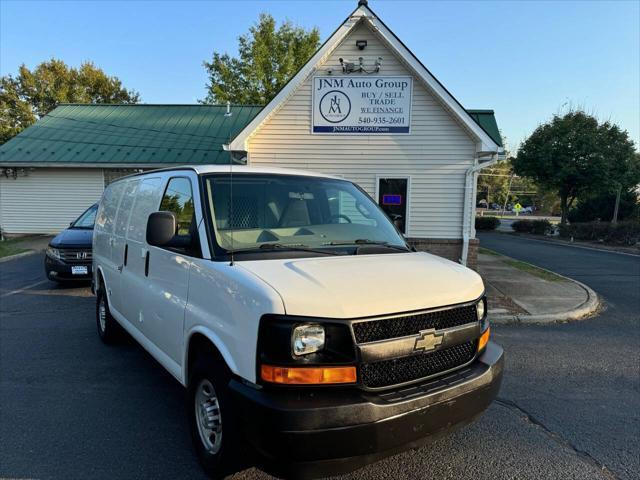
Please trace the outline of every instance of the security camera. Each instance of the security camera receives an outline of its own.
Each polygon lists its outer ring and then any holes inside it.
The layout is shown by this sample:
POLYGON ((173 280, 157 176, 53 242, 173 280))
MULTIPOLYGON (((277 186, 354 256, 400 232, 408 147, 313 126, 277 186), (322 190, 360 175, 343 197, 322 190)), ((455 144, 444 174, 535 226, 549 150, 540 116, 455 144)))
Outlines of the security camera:
POLYGON ((355 71, 356 70, 355 65, 353 62, 349 62, 345 61, 344 60, 343 58, 339 58, 339 60, 342 66, 342 69, 343 73, 351 73, 355 71))
POLYGON ((375 71, 378 72, 380 71, 382 63, 382 57, 378 57, 375 64, 375 71))

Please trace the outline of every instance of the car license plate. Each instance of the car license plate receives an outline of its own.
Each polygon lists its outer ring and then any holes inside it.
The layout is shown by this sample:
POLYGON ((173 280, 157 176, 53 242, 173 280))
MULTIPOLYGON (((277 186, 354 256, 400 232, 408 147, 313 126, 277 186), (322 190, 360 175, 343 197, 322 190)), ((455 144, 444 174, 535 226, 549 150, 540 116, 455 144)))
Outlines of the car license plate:
POLYGON ((71 269, 73 275, 87 275, 88 273, 88 267, 86 266, 72 266, 71 269))

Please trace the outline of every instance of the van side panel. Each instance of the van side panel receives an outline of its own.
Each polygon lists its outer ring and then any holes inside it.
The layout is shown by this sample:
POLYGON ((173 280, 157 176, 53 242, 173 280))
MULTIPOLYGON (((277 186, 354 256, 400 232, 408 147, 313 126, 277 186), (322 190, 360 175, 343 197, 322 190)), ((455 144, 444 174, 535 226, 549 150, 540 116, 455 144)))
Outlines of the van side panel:
POLYGON ((113 233, 117 211, 125 186, 124 182, 114 182, 105 189, 96 218, 94 229, 93 251, 94 265, 94 272, 102 271, 106 287, 107 296, 111 304, 111 287, 118 279, 119 273, 112 257, 113 233))
POLYGON ((109 286, 112 291, 111 298, 111 308, 119 312, 122 310, 122 293, 121 284, 122 276, 126 267, 124 257, 126 242, 125 236, 127 231, 130 215, 137 191, 140 180, 136 178, 123 182, 125 185, 122 198, 117 213, 113 231, 112 250, 112 257, 114 262, 120 269, 119 273, 115 282, 109 286))
POLYGON ((147 221, 149 214, 158 210, 162 193, 163 179, 160 175, 151 177, 143 177, 137 191, 131 212, 126 235, 126 245, 128 245, 127 266, 123 268, 120 281, 121 295, 119 312, 137 329, 144 331, 144 319, 145 313, 142 303, 144 292, 149 286, 144 273, 146 256, 148 250, 145 238, 147 221))
POLYGON ((285 314, 283 302, 275 290, 246 270, 239 266, 231 266, 227 263, 200 259, 192 259, 189 281, 189 297, 185 315, 185 341, 183 371, 187 371, 188 339, 196 331, 204 334, 210 338, 225 359, 232 372, 251 382, 256 382, 256 353, 259 322, 263 315, 269 313, 285 314))

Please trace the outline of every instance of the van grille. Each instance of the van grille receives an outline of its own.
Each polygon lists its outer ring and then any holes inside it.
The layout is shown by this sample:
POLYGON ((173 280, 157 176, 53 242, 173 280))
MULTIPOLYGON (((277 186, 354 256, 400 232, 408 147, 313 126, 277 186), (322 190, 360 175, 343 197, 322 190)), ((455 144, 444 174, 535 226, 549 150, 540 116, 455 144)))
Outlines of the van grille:
POLYGON ((476 341, 471 341, 429 353, 419 354, 398 358, 369 363, 361 364, 361 378, 363 386, 367 388, 380 388, 404 383, 424 378, 456 368, 471 362, 476 354, 476 341))
POLYGON ((354 335, 357 343, 364 343, 417 334, 420 330, 433 329, 438 330, 458 326, 477 321, 477 317, 475 305, 463 306, 399 317, 359 322, 353 324, 354 335))
POLYGON ((92 251, 89 247, 88 249, 59 249, 61 260, 67 263, 73 264, 76 263, 80 263, 84 264, 92 262, 92 251))

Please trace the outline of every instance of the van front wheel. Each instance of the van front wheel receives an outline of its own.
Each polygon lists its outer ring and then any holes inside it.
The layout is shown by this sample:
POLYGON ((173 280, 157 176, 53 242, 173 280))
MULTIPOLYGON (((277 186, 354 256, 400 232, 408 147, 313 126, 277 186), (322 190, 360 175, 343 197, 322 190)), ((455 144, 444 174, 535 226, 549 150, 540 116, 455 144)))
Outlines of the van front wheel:
POLYGON ((212 479, 221 479, 234 472, 238 468, 237 457, 238 445, 235 412, 232 404, 229 400, 228 385, 230 378, 228 370, 213 359, 197 360, 192 369, 187 392, 187 401, 189 421, 193 443, 203 468, 212 479))
POLYGON ((97 328, 100 339, 107 344, 111 344, 115 342, 118 334, 118 326, 116 320, 112 317, 110 313, 108 299, 103 286, 97 291, 96 310, 96 314, 97 328))

